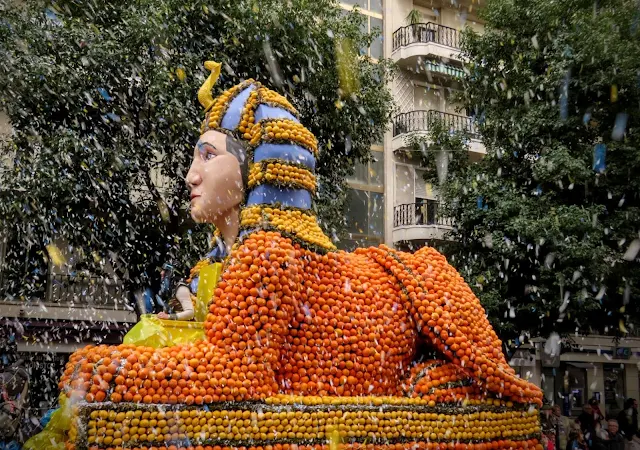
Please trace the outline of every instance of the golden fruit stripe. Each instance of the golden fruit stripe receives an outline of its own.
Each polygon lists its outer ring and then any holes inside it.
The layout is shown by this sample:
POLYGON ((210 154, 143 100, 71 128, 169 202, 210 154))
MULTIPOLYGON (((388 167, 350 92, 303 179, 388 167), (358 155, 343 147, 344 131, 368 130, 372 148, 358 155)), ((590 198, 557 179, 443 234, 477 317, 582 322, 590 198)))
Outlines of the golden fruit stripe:
POLYGON ((314 135, 301 124, 289 119, 267 119, 254 124, 248 136, 250 136, 250 144, 255 147, 263 142, 284 143, 291 143, 299 145, 308 150, 316 157, 318 152, 317 141, 314 135))
POLYGON ((255 122, 255 111, 260 101, 261 94, 264 90, 264 88, 258 85, 258 87, 251 92, 243 108, 241 115, 241 119, 238 128, 239 133, 243 136, 244 139, 249 140, 251 135, 247 133, 251 130, 255 122))
POLYGON ((316 177, 310 170, 291 164, 283 163, 275 160, 269 161, 261 161, 250 166, 248 178, 248 187, 252 188, 258 185, 265 183, 287 187, 304 189, 314 193, 316 189, 316 177))
POLYGON ((250 227, 257 227, 266 225, 270 225, 276 229, 288 233, 292 233, 309 243, 327 249, 335 248, 330 240, 322 231, 318 224, 315 216, 296 209, 281 209, 273 207, 265 207, 261 205, 245 207, 241 210, 240 217, 241 226, 245 228, 250 227))
POLYGON ((244 409, 236 409, 242 405, 237 402, 232 408, 208 410, 185 408, 165 411, 161 408, 141 407, 135 404, 101 405, 95 404, 81 415, 86 417, 86 442, 90 447, 129 447, 136 444, 168 443, 182 444, 186 442, 216 445, 254 445, 258 443, 281 442, 289 440, 301 443, 312 443, 325 440, 333 430, 337 430, 342 439, 349 442, 360 441, 369 438, 384 441, 424 439, 435 442, 454 441, 468 443, 484 442, 497 439, 526 440, 537 435, 539 423, 537 410, 512 410, 499 412, 481 411, 474 408, 453 408, 458 413, 448 413, 446 407, 415 410, 384 408, 373 409, 364 407, 347 410, 333 406, 307 407, 292 405, 288 407, 271 407, 253 405, 244 409))
POLYGON ((233 98, 246 88, 253 84, 260 85, 252 79, 250 79, 225 91, 218 97, 217 97, 213 106, 206 116, 201 129, 201 134, 208 129, 214 129, 218 128, 233 98))
MULTIPOLYGON (((450 442, 446 443, 437 443, 406 440, 400 442, 388 444, 370 443, 340 443, 339 448, 343 450, 464 450, 495 450, 500 449, 507 450, 542 450, 542 446, 536 438, 526 441, 506 440, 498 442, 494 446, 493 443, 481 444, 477 447, 472 444, 466 444, 450 442)), ((311 445, 289 444, 285 443, 262 446, 258 445, 240 446, 194 446, 178 447, 174 445, 164 446, 141 446, 131 447, 131 450, 332 450, 336 446, 332 444, 315 444, 311 445)), ((73 446, 67 446, 67 450, 74 450, 73 446)), ((98 450, 97 446, 90 450, 98 450)))
POLYGON ((274 91, 265 88, 263 93, 261 97, 263 102, 272 106, 279 107, 285 109, 297 118, 299 118, 299 114, 295 107, 282 95, 274 91))

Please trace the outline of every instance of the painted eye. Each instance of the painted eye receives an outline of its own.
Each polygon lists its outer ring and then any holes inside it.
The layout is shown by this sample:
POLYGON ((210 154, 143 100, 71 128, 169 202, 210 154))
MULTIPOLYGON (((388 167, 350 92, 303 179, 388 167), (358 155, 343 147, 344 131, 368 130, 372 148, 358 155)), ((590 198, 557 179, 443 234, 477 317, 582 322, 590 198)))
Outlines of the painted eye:
POLYGON ((206 162, 214 158, 217 154, 213 153, 214 148, 212 146, 205 144, 199 144, 198 147, 200 154, 202 160, 206 162))

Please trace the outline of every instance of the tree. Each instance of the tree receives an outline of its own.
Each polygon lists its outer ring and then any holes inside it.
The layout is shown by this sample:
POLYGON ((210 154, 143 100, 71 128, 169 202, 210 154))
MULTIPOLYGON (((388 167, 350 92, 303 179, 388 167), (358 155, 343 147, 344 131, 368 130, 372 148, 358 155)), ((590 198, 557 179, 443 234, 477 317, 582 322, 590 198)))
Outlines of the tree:
POLYGON ((345 179, 357 161, 367 161, 371 144, 382 137, 391 113, 392 98, 385 85, 390 75, 389 62, 373 62, 367 58, 336 58, 336 49, 368 47, 374 36, 360 32, 361 14, 344 14, 333 0, 241 1, 211 3, 200 0, 138 0, 123 2, 61 0, 51 3, 34 1, 0 6, 4 18, 0 24, 0 53, 5 64, 0 69, 0 94, 15 131, 12 142, 14 155, 11 176, 5 181, 5 199, 0 207, 3 226, 13 229, 9 271, 14 295, 22 295, 42 289, 48 245, 60 236, 79 256, 80 266, 92 273, 103 273, 109 265, 130 287, 144 284, 161 263, 171 260, 185 271, 207 248, 203 231, 188 220, 185 178, 202 115, 195 93, 206 77, 203 61, 213 59, 224 63, 224 70, 216 88, 221 91, 251 76, 286 95, 301 113, 303 123, 318 137, 322 151, 318 164, 319 187, 318 211, 321 224, 329 235, 339 236, 344 226, 342 209, 346 195, 345 179))
POLYGON ((491 0, 481 12, 486 23, 484 34, 465 31, 461 51, 467 61, 461 99, 464 107, 474 115, 488 153, 482 161, 451 177, 441 189, 449 214, 457 224, 452 236, 460 245, 451 251, 453 261, 483 302, 495 327, 507 338, 546 335, 553 330, 561 333, 590 332, 624 334, 639 320, 638 291, 640 280, 638 264, 640 209, 640 179, 635 175, 640 168, 639 128, 640 78, 638 11, 636 2, 624 0, 570 0, 559 2, 544 0, 491 0))

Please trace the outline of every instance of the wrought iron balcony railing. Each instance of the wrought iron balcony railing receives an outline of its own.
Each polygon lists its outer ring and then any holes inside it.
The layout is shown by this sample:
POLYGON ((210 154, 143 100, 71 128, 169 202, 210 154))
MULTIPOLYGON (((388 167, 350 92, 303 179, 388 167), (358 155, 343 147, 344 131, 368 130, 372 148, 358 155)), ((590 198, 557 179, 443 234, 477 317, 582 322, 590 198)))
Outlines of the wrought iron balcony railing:
POLYGON ((58 304, 68 306, 108 308, 112 308, 118 306, 123 306, 127 303, 126 292, 121 284, 111 280, 102 277, 75 275, 63 275, 55 274, 50 276, 46 297, 46 303, 58 304))
POLYGON ((436 201, 423 203, 416 203, 402 204, 394 207, 394 228, 406 226, 453 226, 453 220, 449 218, 443 217, 438 213, 438 205, 436 201))
POLYGON ((431 125, 437 120, 441 121, 451 130, 459 132, 466 131, 472 137, 477 137, 478 135, 473 121, 470 117, 447 113, 435 110, 418 110, 400 114, 395 116, 393 124, 393 137, 406 133, 424 131, 428 131, 431 125))
POLYGON ((431 42, 458 49, 460 48, 459 39, 460 32, 453 28, 448 27, 430 22, 426 23, 420 23, 406 26, 398 29, 393 33, 392 42, 394 51, 401 47, 416 43, 427 43, 431 42))

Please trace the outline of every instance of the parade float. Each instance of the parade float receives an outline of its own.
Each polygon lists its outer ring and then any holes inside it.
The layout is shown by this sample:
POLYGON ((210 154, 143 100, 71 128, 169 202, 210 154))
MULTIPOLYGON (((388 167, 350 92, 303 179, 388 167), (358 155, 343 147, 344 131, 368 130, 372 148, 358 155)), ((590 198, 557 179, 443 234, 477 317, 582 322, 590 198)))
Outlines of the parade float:
POLYGON ((351 253, 339 251, 321 230, 311 209, 317 181, 314 172, 319 146, 314 136, 301 124, 296 110, 286 98, 250 79, 213 98, 212 91, 219 73, 219 64, 207 62, 211 74, 198 93, 206 115, 187 180, 191 190, 193 219, 214 224, 219 232, 212 252, 192 270, 191 279, 200 281, 193 301, 207 306, 201 339, 177 344, 156 341, 154 346, 143 346, 132 340, 119 346, 91 346, 73 353, 59 384, 69 417, 64 446, 69 450, 125 449, 160 450, 363 448, 482 450, 497 449, 541 449, 538 411, 542 398, 540 389, 516 376, 505 360, 501 344, 480 303, 459 274, 436 249, 425 247, 411 255, 385 246, 358 249, 351 253))

